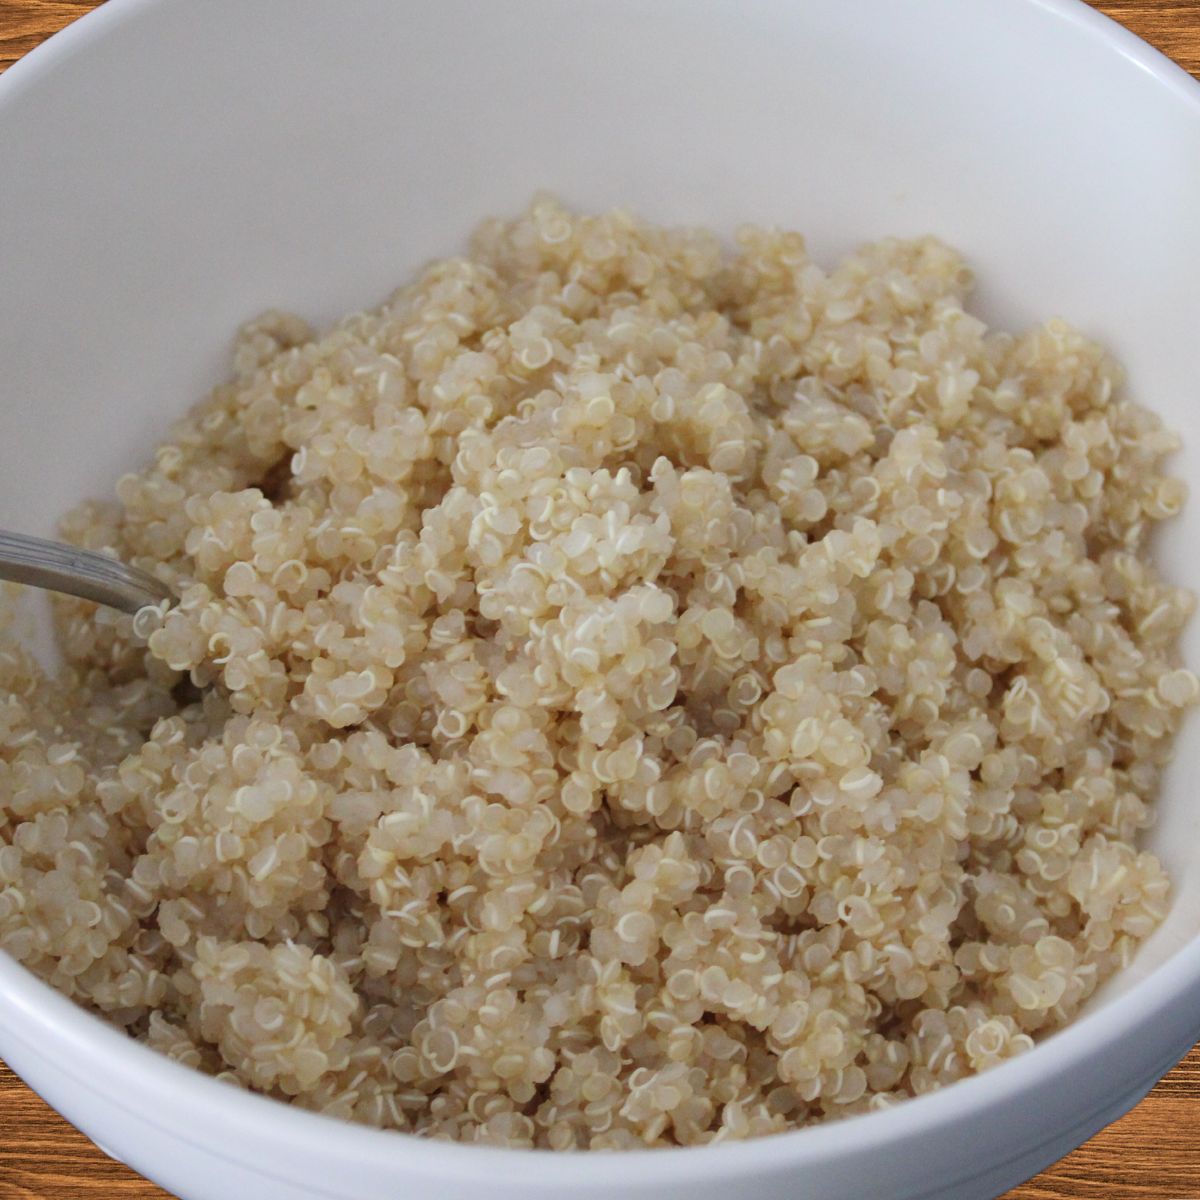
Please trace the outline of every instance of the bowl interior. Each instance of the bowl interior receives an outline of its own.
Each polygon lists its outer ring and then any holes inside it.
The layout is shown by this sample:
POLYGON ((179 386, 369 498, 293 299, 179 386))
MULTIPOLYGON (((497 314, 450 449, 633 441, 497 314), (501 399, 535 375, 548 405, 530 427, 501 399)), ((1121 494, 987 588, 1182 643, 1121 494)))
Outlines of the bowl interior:
MULTIPOLYGON (((172 419, 221 377, 233 327, 265 307, 287 307, 319 322, 378 301, 425 259, 455 252, 479 218, 517 211, 539 187, 589 209, 624 203, 650 219, 731 228, 747 220, 801 228, 822 261, 876 236, 935 233, 964 250, 978 272, 977 312, 1012 329, 1060 313, 1112 346, 1129 369, 1131 391, 1186 436, 1177 470, 1200 481, 1196 263, 1200 261, 1200 101, 1182 76, 1155 77, 1133 47, 1073 0, 907 0, 805 0, 656 0, 518 0, 510 3, 289 0, 210 0, 204 5, 115 0, 107 12, 16 69, 0 91, 0 161, 5 164, 0 220, 0 363, 7 387, 0 408, 0 524, 48 534, 57 514, 138 464, 172 419)), ((1106 995, 1117 994, 1200 931, 1200 811, 1191 794, 1200 756, 1195 736, 1182 739, 1149 844, 1165 859, 1178 885, 1171 918, 1106 995)), ((1158 553, 1174 581, 1200 587, 1200 500, 1162 534, 1158 553)), ((1186 637, 1185 657, 1200 665, 1200 621, 1186 637)))

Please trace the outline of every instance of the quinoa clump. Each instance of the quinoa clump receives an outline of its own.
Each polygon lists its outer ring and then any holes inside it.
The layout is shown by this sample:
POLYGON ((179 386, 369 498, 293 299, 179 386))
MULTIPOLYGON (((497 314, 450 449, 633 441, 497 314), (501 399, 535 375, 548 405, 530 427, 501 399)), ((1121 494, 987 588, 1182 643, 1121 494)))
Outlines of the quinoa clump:
POLYGON ((1186 489, 1163 470, 1176 439, 1123 393, 1115 361, 1060 320, 1018 336, 990 331, 964 308, 971 278, 958 254, 935 240, 879 242, 822 271, 797 234, 746 228, 730 252, 709 232, 652 228, 621 212, 584 218, 542 197, 519 220, 484 224, 468 256, 435 263, 383 305, 316 335, 300 319, 269 313, 240 332, 230 380, 175 427, 148 466, 66 519, 64 536, 160 573, 180 599, 143 638, 129 618, 59 601, 62 672, 43 672, 12 631, 0 641, 0 947, 59 989, 179 1061, 317 1111, 432 1136, 559 1149, 686 1145, 764 1134, 887 1105, 995 1065, 1071 1019, 1100 981, 1123 966, 1168 909, 1168 878, 1138 846, 1181 718, 1200 688, 1174 656, 1192 597, 1160 579, 1144 550, 1149 529, 1181 508, 1186 489))

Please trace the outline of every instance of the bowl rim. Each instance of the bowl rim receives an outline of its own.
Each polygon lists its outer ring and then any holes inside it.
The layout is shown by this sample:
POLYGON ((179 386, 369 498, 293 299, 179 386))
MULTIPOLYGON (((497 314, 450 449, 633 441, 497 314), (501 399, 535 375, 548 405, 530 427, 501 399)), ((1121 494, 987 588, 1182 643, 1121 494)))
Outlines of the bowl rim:
MULTIPOLYGON (((1020 1056, 988 1071, 881 1111, 749 1140, 686 1148, 639 1149, 599 1154, 570 1154, 442 1141, 368 1127, 298 1108, 225 1083, 168 1059, 71 1001, 0 950, 0 1008, 6 1038, 47 1061, 73 1082, 173 1139, 244 1167, 244 1161, 223 1153, 203 1131, 221 1125, 253 1127, 257 1136, 275 1145, 324 1146, 340 1160, 384 1170, 402 1160, 413 1169, 451 1182, 498 1185, 519 1180, 535 1169, 542 1184, 566 1187, 583 1182, 612 1187, 634 1179, 646 1187, 714 1182, 876 1151, 971 1119, 1067 1072, 1130 1035, 1131 1029, 1165 1016, 1200 980, 1200 939, 1192 939, 1118 998, 1082 1016, 1020 1056), (154 1110, 125 1098, 170 1095, 174 1111, 184 1109, 196 1117, 195 1125, 169 1124, 154 1110), (96 1084, 96 1079, 120 1081, 118 1096, 96 1084)), ((1083 0, 1022 0, 1026 7, 1066 23, 1153 78, 1200 121, 1200 82, 1161 52, 1083 0)), ((168 0, 107 0, 17 60, 0 75, 0 112, 30 86, 109 33, 168 0)), ((294 1174, 256 1164, 262 1175, 315 1188, 298 1159, 294 1174)), ((1157 1075, 1129 1083, 1130 1098, 1152 1084, 1157 1075)), ((1113 1105, 1111 1099, 1092 1114, 1098 1119, 1113 1105)), ((947 1186, 968 1181, 969 1175, 942 1181, 947 1186)))

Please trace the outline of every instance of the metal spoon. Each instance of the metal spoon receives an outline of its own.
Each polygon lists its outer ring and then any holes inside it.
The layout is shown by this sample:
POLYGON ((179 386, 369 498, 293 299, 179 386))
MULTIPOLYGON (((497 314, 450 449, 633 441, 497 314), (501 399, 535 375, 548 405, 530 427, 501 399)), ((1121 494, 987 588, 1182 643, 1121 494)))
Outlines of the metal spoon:
POLYGON ((152 575, 107 556, 53 541, 21 535, 0 529, 0 579, 74 595, 129 613, 174 599, 170 589, 152 575))

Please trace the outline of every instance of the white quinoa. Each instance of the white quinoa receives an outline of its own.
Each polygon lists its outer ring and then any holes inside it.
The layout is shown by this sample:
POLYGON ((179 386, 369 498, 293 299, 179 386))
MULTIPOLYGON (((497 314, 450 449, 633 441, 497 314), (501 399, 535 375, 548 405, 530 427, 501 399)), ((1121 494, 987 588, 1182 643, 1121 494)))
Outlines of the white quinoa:
POLYGON ((1162 468, 1177 439, 1123 395, 1113 359, 1059 320, 1014 338, 963 311, 971 277, 956 253, 933 239, 870 245, 827 273, 809 260, 798 234, 747 228, 729 255, 711 233, 648 228, 622 212, 580 218, 541 198, 522 218, 481 228, 469 257, 436 263, 378 310, 353 315, 319 337, 297 318, 269 314, 241 332, 231 379, 174 429, 149 466, 66 519, 64 536, 156 571, 181 597, 144 643, 128 619, 69 600, 57 607, 66 669, 47 678, 10 631, 0 646, 0 947, 73 998, 183 1063, 301 1105, 379 1126, 506 1145, 613 1149, 759 1135, 890 1104, 994 1065, 1066 1022, 1165 915, 1169 882, 1156 858, 1137 849, 1180 720, 1200 686, 1173 656, 1192 598, 1161 580, 1143 551, 1150 527, 1179 510, 1186 490, 1162 468))

